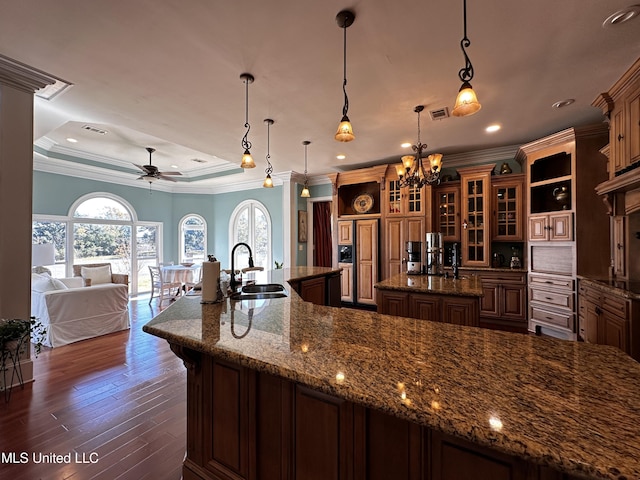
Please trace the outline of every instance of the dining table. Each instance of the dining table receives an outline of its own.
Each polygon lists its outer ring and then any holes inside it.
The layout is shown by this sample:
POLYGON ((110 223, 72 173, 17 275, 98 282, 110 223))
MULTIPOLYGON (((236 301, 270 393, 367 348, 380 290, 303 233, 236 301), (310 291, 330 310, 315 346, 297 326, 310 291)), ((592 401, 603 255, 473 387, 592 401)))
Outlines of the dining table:
POLYGON ((182 285, 180 291, 186 291, 186 285, 192 285, 198 282, 200 278, 200 274, 201 264, 196 264, 188 265, 179 264, 175 265, 166 265, 160 267, 164 283, 181 283, 182 285))

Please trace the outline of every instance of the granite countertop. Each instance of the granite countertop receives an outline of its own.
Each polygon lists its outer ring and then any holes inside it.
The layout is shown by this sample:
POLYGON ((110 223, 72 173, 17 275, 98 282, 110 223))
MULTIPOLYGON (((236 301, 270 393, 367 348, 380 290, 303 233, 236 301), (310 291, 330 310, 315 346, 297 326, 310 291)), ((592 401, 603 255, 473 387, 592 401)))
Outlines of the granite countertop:
POLYGON ((606 293, 610 292, 631 300, 640 300, 640 282, 634 281, 619 280, 606 278, 594 278, 581 276, 577 276, 581 281, 586 282, 606 293))
MULTIPOLYGON (((226 301, 218 304, 201 305, 198 297, 183 297, 144 326, 144 331, 185 347, 261 371, 271 373, 333 395, 571 474, 604 479, 640 479, 640 365, 617 348, 384 315, 361 310, 318 306, 303 301, 289 288, 289 297, 255 301, 226 301)), ((286 270, 267 273, 268 278, 303 278, 305 271, 286 270)))
POLYGON ((375 288, 382 290, 389 290, 419 293, 427 293, 445 295, 475 297, 482 297, 484 294, 480 277, 472 275, 460 275, 460 279, 455 279, 451 276, 447 277, 430 275, 410 275, 405 273, 401 273, 389 278, 374 285, 375 288))

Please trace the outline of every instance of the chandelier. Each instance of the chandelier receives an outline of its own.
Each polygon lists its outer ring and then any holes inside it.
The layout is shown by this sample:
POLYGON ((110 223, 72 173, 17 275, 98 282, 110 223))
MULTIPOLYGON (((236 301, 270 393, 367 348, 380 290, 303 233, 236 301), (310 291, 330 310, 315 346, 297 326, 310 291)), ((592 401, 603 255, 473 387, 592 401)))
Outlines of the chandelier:
POLYGON ((396 167, 400 187, 404 187, 421 188, 426 185, 440 184, 440 172, 442 164, 442 154, 437 153, 428 155, 426 159, 423 158, 423 151, 427 148, 427 144, 422 144, 420 138, 420 113, 425 107, 421 105, 417 105, 414 109, 418 116, 418 136, 416 144, 412 145, 412 149, 417 155, 408 155, 401 157, 402 164, 396 167))

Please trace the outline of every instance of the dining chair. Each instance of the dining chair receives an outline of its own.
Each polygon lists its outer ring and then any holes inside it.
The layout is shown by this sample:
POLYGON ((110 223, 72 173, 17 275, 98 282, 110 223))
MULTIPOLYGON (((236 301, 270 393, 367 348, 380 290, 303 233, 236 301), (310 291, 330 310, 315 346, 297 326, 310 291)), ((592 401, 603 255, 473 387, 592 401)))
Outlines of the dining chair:
POLYGON ((149 267, 152 283, 152 290, 149 304, 151 304, 153 298, 159 298, 159 305, 160 307, 165 299, 174 299, 179 294, 182 287, 182 282, 165 282, 160 267, 150 266, 149 267))
POLYGON ((191 290, 198 284, 202 281, 202 266, 196 270, 195 275, 193 275, 192 281, 185 281, 184 285, 185 293, 191 290))

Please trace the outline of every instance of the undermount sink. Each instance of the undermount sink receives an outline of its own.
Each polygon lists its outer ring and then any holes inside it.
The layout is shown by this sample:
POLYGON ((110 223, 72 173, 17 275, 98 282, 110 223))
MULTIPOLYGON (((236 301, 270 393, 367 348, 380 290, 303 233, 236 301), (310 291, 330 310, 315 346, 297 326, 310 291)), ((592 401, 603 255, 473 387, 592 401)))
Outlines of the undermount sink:
POLYGON ((277 298, 287 297, 288 293, 283 285, 279 284, 253 284, 251 285, 245 285, 240 292, 236 292, 231 295, 231 298, 235 300, 253 300, 277 298))
POLYGON ((242 287, 242 293, 264 293, 285 292, 286 295, 286 290, 283 285, 272 283, 267 284, 254 284, 246 285, 242 287))

